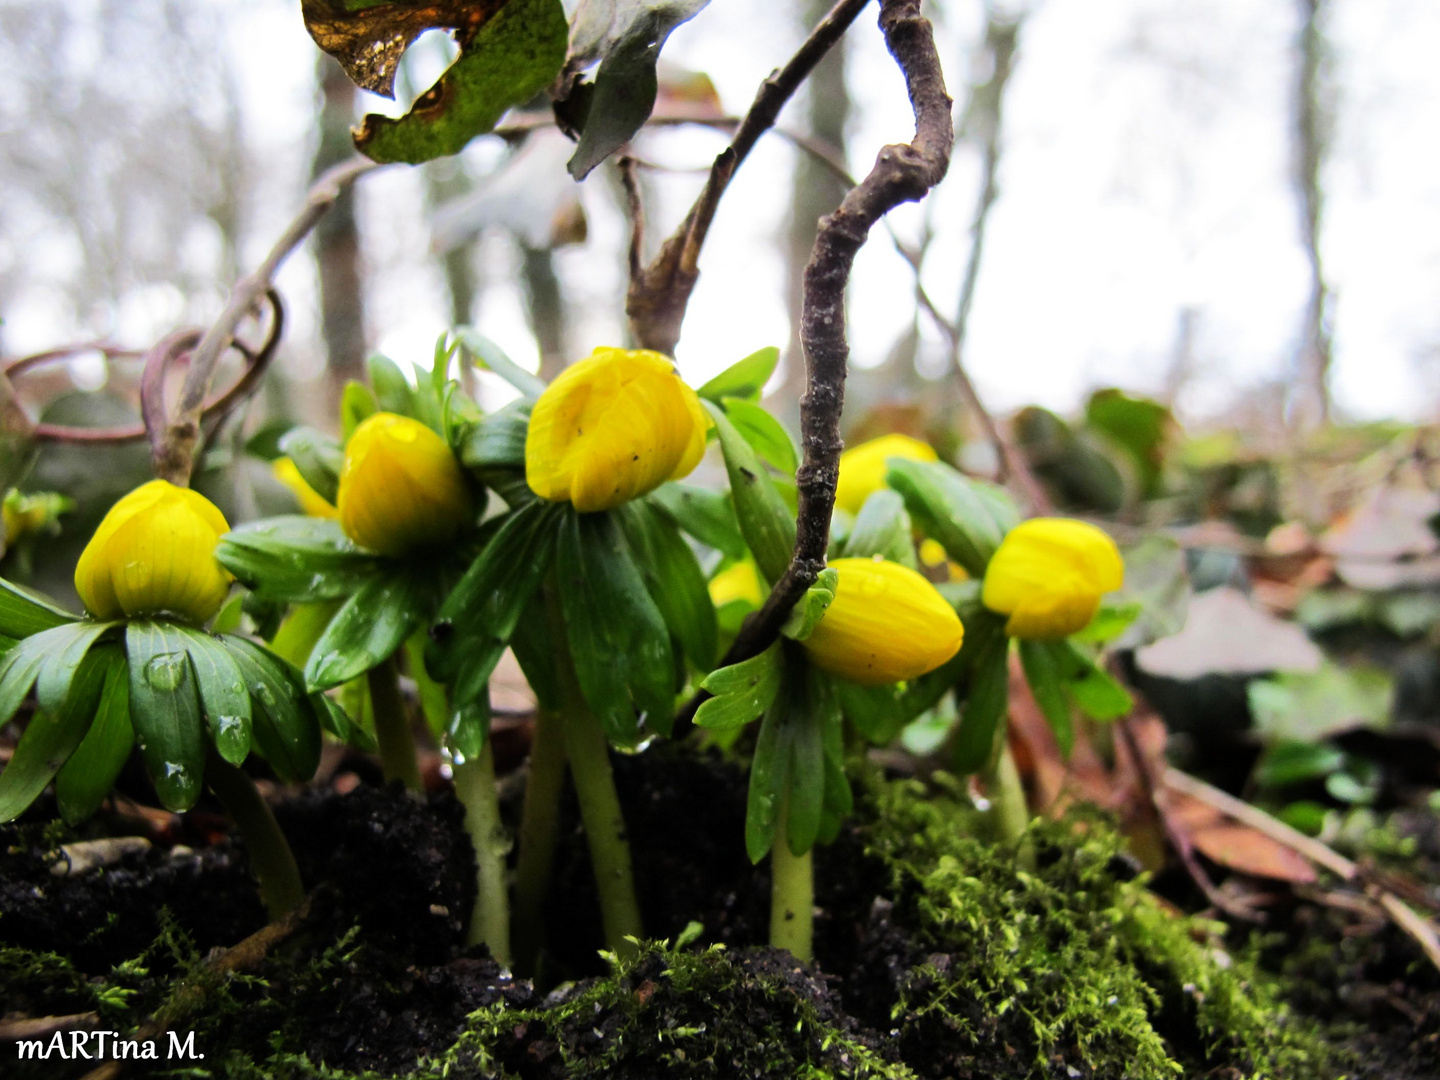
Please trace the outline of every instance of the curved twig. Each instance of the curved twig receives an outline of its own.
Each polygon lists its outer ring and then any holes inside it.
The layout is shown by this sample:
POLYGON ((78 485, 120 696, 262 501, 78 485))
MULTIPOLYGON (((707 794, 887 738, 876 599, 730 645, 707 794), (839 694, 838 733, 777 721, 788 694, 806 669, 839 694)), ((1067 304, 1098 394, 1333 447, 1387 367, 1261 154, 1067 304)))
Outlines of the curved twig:
POLYGON ((216 363, 232 340, 236 329, 257 302, 271 290, 272 280, 279 266, 300 245, 351 182, 380 166, 365 158, 356 158, 329 169, 311 186, 302 210, 285 230, 257 269, 236 283, 222 312, 195 348, 176 409, 168 423, 154 463, 157 475, 183 486, 187 485, 201 431, 201 418, 216 363))
MULTIPOLYGON (((930 22, 920 14, 920 0, 881 0, 880 25, 889 50, 904 74, 916 121, 916 132, 912 143, 884 146, 867 178, 849 192, 834 213, 822 219, 804 276, 801 337, 807 368, 807 387, 800 404, 804 460, 796 474, 799 502, 796 543, 790 563, 761 608, 744 626, 720 665, 734 664, 757 654, 774 642, 790 611, 824 567, 841 449, 840 422, 849 349, 846 337, 845 293, 853 261, 873 225, 900 203, 919 200, 946 175, 953 141, 951 108, 930 22)), ((692 717, 704 694, 694 697, 680 714, 682 720, 692 717)))
POLYGON ((626 306, 635 338, 642 347, 673 355, 688 302, 698 278, 698 259, 716 209, 734 173, 764 132, 772 127, 783 107, 870 0, 839 0, 828 14, 820 21, 788 63, 765 80, 726 149, 714 160, 707 183, 674 234, 668 238, 651 264, 631 276, 626 306))

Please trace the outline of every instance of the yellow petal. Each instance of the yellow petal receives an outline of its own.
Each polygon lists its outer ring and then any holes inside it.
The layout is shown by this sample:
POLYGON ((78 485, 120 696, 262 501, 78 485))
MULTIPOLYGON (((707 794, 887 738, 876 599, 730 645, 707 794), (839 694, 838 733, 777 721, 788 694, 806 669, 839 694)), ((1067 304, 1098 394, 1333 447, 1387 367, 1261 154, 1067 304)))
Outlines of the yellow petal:
POLYGON ((1036 518, 1022 523, 1007 534, 986 569, 981 601, 993 611, 1011 616, 1006 630, 1012 636, 1030 639, 1055 639, 1073 634, 1089 623, 1098 608, 1101 596, 1123 585, 1123 562, 1114 541, 1103 531, 1088 523, 1060 518, 1036 518))
POLYGON ((753 561, 746 559, 734 564, 717 574, 709 581, 709 593, 713 604, 718 607, 733 601, 742 600, 757 608, 763 603, 764 595, 757 568, 753 561))
POLYGON ((359 545, 386 555, 398 556, 451 541, 474 516, 474 504, 465 477, 451 449, 439 435, 421 422, 391 413, 375 413, 356 428, 347 445, 337 496, 337 512, 343 531, 359 545))
POLYGON ((333 519, 339 515, 336 507, 317 493, 305 479, 292 459, 288 457, 281 457, 272 462, 272 473, 278 481, 291 490, 299 503, 303 513, 309 516, 333 519))
POLYGON ((813 662, 823 670, 863 685, 879 685, 915 678, 944 664, 958 652, 963 640, 963 627, 957 613, 926 578, 900 564, 876 559, 852 558, 836 560, 829 565, 838 572, 837 592, 832 603, 803 645, 813 662))
POLYGON ((609 509, 692 471, 703 453, 708 420, 694 392, 680 380, 668 358, 652 351, 600 348, 556 378, 536 402, 530 418, 526 444, 526 482, 539 497, 552 501, 571 501, 581 513, 609 509))
POLYGON ((88 611, 100 618, 132 617, 167 612, 201 623, 213 616, 224 601, 232 579, 214 557, 214 549, 228 525, 220 511, 199 493, 157 480, 141 486, 117 502, 102 521, 76 566, 75 585, 88 611))
POLYGON ((841 453, 835 505, 852 514, 858 514, 868 496, 885 485, 888 461, 893 458, 931 462, 938 460, 937 452, 926 443, 908 436, 893 434, 873 439, 841 453))

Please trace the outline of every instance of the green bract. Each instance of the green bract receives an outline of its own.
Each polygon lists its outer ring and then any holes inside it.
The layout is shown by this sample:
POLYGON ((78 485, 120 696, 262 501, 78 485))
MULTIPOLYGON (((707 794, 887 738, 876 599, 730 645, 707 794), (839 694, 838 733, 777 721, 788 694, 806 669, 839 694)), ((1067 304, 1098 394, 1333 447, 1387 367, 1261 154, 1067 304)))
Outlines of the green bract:
POLYGON ((238 766, 254 749, 284 781, 307 781, 318 765, 322 724, 343 735, 349 724, 324 696, 307 692, 296 669, 248 639, 232 634, 214 634, 166 619, 150 618, 105 622, 74 618, 42 598, 0 580, 0 636, 15 640, 0 657, 0 724, 10 719, 33 688, 38 706, 8 766, 0 774, 0 822, 20 815, 54 778, 61 817, 73 824, 96 811, 137 743, 162 805, 179 812, 190 808, 200 795, 209 753, 238 766))

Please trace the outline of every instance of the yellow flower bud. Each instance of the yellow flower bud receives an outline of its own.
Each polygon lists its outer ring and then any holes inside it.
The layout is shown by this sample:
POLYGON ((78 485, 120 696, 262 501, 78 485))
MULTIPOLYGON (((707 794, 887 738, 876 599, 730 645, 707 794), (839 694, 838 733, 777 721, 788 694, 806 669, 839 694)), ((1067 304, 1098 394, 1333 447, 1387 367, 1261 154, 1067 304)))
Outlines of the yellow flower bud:
POLYGON ((709 581, 709 592, 712 602, 717 608, 732 601, 743 600, 757 608, 763 603, 764 594, 756 566, 753 561, 746 559, 734 564, 717 574, 709 581))
POLYGON ((1103 594, 1123 586, 1124 565, 1114 541, 1100 529, 1084 522, 1058 518, 1037 518, 1023 522, 1008 533, 987 566, 981 600, 990 610, 1009 616, 1005 632, 1015 638, 1039 640, 1061 639, 1084 628, 1094 617, 1103 594))
POLYGON ((914 461, 933 462, 939 460, 936 451, 925 442, 901 434, 890 434, 870 440, 843 452, 840 457, 835 506, 852 514, 858 514, 869 495, 884 486, 888 467, 888 460, 896 457, 914 461))
POLYGON ((694 391, 678 377, 670 360, 657 352, 603 347, 561 373, 538 399, 531 414, 526 443, 526 480, 532 490, 544 500, 570 501, 578 512, 607 510, 651 491, 663 483, 690 474, 703 455, 709 422, 694 391))
POLYGON ((338 516, 343 531, 359 545, 385 555, 399 556, 417 549, 441 545, 451 540, 474 517, 474 504, 461 469, 451 449, 439 435, 417 420, 381 411, 370 416, 355 429, 347 445, 337 495, 338 516))
POLYGON ((836 596, 803 645, 815 665, 854 683, 880 685, 915 678, 944 664, 960 650, 964 629, 956 612, 927 579, 899 563, 867 558, 843 558, 828 564, 838 573, 836 596))
POLYGON ((232 577, 213 556, 219 537, 230 529, 222 513, 204 495, 156 479, 130 492, 109 510, 80 557, 75 574, 75 587, 88 612, 100 619, 113 619, 169 612, 199 623, 213 616, 225 600, 232 577))
POLYGON ((294 494, 304 514, 317 517, 333 519, 338 516, 337 508, 315 491, 305 479, 292 459, 287 456, 278 458, 272 464, 272 473, 276 479, 294 494))
POLYGON ((942 545, 934 539, 926 538, 919 544, 919 559, 924 569, 929 570, 933 569, 938 570, 943 568, 945 579, 949 582, 962 582, 968 580, 970 576, 963 566, 951 559, 942 545))

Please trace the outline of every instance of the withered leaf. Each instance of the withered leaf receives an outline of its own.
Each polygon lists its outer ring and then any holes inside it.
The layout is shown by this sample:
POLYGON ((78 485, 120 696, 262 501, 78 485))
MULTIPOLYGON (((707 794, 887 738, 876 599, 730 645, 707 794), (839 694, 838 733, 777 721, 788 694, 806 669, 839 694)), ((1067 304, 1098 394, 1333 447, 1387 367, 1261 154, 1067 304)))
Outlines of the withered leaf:
POLYGON ((528 100, 551 83, 564 63, 569 26, 560 0, 301 0, 307 28, 320 47, 336 58, 359 87, 392 97, 398 62, 411 43, 428 29, 450 30, 460 47, 460 56, 433 86, 418 98, 408 113, 397 119, 369 114, 354 137, 357 148, 375 161, 417 163, 459 152, 472 138, 490 131, 507 110, 528 100))

